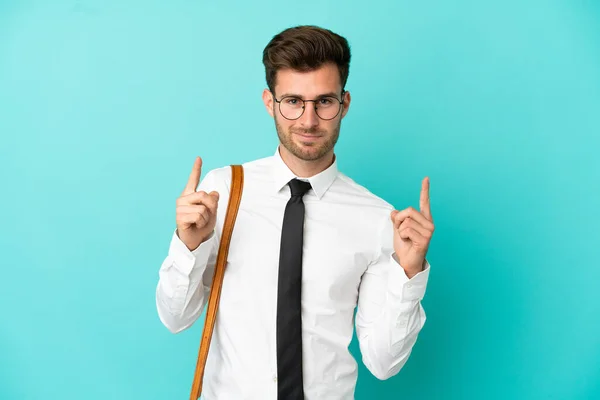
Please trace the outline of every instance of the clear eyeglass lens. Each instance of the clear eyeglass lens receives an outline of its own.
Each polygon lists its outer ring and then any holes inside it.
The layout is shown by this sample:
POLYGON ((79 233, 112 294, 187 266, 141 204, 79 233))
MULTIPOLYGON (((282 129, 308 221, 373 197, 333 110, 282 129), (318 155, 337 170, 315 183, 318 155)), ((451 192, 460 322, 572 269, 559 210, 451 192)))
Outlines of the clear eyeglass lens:
MULTIPOLYGON (((283 116, 288 119, 297 119, 303 114, 306 104, 302 99, 294 97, 283 97, 280 102, 280 110, 283 116)), ((323 119, 332 119, 338 114, 340 107, 340 102, 334 97, 324 97, 315 101, 317 115, 323 119)), ((309 106, 314 102, 308 102, 309 106)))

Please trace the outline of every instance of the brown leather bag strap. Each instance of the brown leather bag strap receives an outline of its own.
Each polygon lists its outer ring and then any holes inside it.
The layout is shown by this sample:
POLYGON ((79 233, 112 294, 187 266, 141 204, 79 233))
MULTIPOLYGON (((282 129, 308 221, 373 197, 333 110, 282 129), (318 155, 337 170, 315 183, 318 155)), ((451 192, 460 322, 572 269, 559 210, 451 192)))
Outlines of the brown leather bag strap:
POLYGON ((242 165, 231 165, 232 173, 231 187, 228 207, 222 233, 210 294, 207 306, 207 313, 201 341, 195 373, 190 396, 190 400, 197 400, 200 396, 202 389, 203 375, 215 322, 221 291, 230 242, 241 199, 244 178, 242 165))

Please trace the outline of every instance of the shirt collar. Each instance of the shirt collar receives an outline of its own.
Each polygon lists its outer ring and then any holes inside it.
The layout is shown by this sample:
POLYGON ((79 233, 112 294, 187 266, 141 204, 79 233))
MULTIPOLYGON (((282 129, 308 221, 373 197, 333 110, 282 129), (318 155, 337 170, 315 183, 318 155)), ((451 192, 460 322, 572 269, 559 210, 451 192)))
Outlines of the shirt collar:
POLYGON ((299 178, 290 170, 281 157, 278 145, 273 160, 272 171, 274 179, 274 185, 273 189, 277 193, 290 182, 289 181, 295 178, 309 182, 318 199, 321 199, 335 180, 338 174, 337 162, 337 158, 334 153, 334 161, 327 169, 309 178, 299 178))

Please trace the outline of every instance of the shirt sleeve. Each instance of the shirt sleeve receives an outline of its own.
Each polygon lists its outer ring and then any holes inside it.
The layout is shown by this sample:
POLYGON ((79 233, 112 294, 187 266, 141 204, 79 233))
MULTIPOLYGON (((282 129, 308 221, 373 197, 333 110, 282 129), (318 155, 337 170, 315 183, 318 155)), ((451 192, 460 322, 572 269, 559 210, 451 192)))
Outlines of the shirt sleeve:
POLYGON ((424 269, 409 279, 394 255, 393 242, 393 226, 390 218, 385 224, 379 239, 380 246, 376 256, 363 275, 360 286, 356 322, 356 329, 363 362, 369 371, 380 380, 387 379, 397 374, 407 361, 419 334, 426 320, 426 315, 421 303, 425 293, 430 269, 429 261, 425 262, 424 269))
POLYGON ((208 300, 217 256, 222 226, 222 221, 228 201, 228 187, 222 179, 217 177, 217 169, 208 173, 196 190, 210 192, 214 190, 219 192, 219 200, 216 227, 207 240, 191 252, 180 239, 176 230, 173 232, 167 254, 159 269, 159 278, 155 293, 158 315, 162 323, 173 333, 178 333, 192 326, 201 314, 208 300))

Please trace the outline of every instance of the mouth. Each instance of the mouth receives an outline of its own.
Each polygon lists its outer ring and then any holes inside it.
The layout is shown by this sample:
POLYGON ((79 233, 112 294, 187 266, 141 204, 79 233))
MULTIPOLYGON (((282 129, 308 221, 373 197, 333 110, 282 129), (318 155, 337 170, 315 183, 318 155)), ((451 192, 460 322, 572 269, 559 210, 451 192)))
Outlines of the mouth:
POLYGON ((315 141, 322 137, 318 135, 314 135, 295 133, 304 140, 309 141, 315 141))

